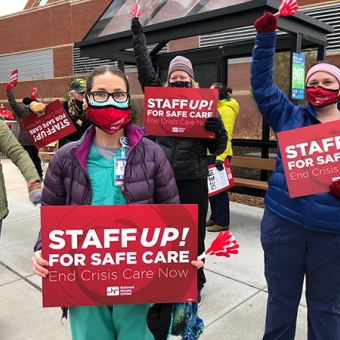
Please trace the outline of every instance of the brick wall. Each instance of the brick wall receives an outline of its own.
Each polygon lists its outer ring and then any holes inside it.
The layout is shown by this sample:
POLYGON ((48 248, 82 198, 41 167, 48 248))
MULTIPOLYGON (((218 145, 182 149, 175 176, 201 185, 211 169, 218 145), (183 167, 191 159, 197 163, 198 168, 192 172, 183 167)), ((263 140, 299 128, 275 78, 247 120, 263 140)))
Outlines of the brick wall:
MULTIPOLYGON (((0 56, 18 53, 35 51, 40 49, 53 48, 54 72, 55 79, 47 79, 39 81, 31 81, 19 82, 18 86, 14 89, 17 98, 23 98, 29 94, 33 86, 37 86, 40 96, 44 93, 43 97, 54 99, 63 97, 66 90, 68 82, 73 73, 72 56, 72 45, 76 42, 81 41, 103 12, 111 1, 109 0, 81 0, 49 1, 50 4, 38 7, 36 0, 28 0, 25 10, 20 13, 0 18, 0 32, 2 32, 2 36, 0 56)), ((4 91, 0 91, 0 101, 7 101, 6 95, 4 91)), ((0 88, 4 88, 6 83, 0 83, 0 88)), ((12 70, 7 70, 9 75, 12 70)))

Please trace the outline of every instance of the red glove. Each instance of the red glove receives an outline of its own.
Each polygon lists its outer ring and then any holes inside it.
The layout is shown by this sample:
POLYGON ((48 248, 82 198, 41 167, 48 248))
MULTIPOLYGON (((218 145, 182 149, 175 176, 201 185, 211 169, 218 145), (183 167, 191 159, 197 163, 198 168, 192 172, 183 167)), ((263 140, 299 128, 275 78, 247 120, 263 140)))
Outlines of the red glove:
POLYGON ((14 85, 10 82, 6 84, 6 92, 10 90, 12 90, 13 86, 14 85))
POLYGON ((337 181, 333 181, 331 185, 329 187, 330 191, 329 189, 329 194, 331 194, 338 198, 340 198, 340 180, 335 180, 337 181))
POLYGON ((268 12, 266 12, 266 13, 254 22, 254 26, 257 32, 260 33, 274 33, 277 27, 277 19, 272 13, 268 12))

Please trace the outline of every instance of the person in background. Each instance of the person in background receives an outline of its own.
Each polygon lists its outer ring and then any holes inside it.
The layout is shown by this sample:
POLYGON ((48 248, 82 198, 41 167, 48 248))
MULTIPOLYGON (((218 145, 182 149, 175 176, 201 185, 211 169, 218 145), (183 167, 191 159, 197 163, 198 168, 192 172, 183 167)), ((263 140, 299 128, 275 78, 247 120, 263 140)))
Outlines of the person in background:
MULTIPOLYGON (((39 156, 39 151, 34 144, 30 138, 24 127, 20 124, 20 127, 18 137, 19 142, 27 152, 34 164, 39 175, 41 182, 43 178, 43 172, 41 164, 41 160, 39 156)), ((32 112, 29 105, 36 101, 31 98, 27 97, 23 99, 22 104, 17 103, 14 96, 12 89, 12 84, 8 83, 6 86, 6 91, 8 99, 9 104, 18 119, 19 119, 19 124, 21 119, 33 113, 32 112)))
MULTIPOLYGON (((103 65, 95 68, 89 75, 86 83, 87 119, 93 123, 79 141, 69 143, 58 150, 52 159, 47 170, 42 197, 42 206, 68 205, 168 204, 180 204, 179 197, 173 172, 164 152, 156 143, 144 137, 144 131, 131 123, 129 83, 124 73, 113 66, 103 65), (125 169, 123 181, 116 182, 114 174, 123 163, 125 169)), ((70 324, 73 340, 97 340, 100 333, 99 340, 115 340, 125 339, 154 340, 147 326, 146 318, 150 304, 126 305, 78 307, 69 307, 70 324)), ((41 255, 43 246, 39 234, 33 258, 33 273, 45 277, 49 274, 48 263, 41 255)), ((203 265, 198 261, 193 261, 193 265, 203 265)), ((64 317, 68 316, 64 308, 64 317)))
MULTIPOLYGON (((41 194, 41 185, 39 176, 32 161, 27 153, 20 144, 6 124, 0 115, 0 152, 4 153, 6 157, 12 161, 16 165, 27 182, 29 198, 34 205, 40 204, 41 194)), ((1 160, 0 163, 0 237, 3 221, 9 213, 6 192, 5 182, 2 170, 1 160)))
POLYGON ((60 139, 58 143, 59 148, 70 142, 79 140, 85 132, 86 130, 92 123, 86 120, 85 108, 84 103, 84 99, 86 88, 86 81, 82 79, 76 79, 71 82, 69 90, 69 95, 70 99, 62 103, 62 105, 70 117, 73 124, 76 129, 76 131, 71 134, 60 139))
MULTIPOLYGON (((4 120, 15 120, 15 119, 11 111, 5 108, 5 107, 4 103, 0 103, 0 117, 1 115, 4 120)), ((11 130, 12 128, 12 127, 10 123, 7 123, 7 125, 11 130)))
MULTIPOLYGON (((306 291, 308 330, 307 340, 340 339, 340 184, 339 180, 330 183, 330 191, 290 199, 279 146, 278 144, 276 166, 269 183, 264 202, 265 208, 261 226, 261 241, 264 252, 265 274, 268 286, 268 297, 264 340, 294 340, 297 315, 305 278, 306 284, 306 291)), ((261 113, 275 133, 340 120, 339 96, 340 92, 340 68, 335 62, 325 60, 317 62, 309 68, 305 80, 306 106, 294 105, 280 89, 273 83, 273 70, 276 41, 277 17, 268 12, 253 23, 257 32, 251 65, 251 84, 254 98, 261 113)))
MULTIPOLYGON (((198 204, 198 254, 202 254, 205 249, 206 221, 208 209, 208 187, 207 183, 208 169, 207 149, 214 155, 222 153, 226 146, 227 138, 226 133, 220 118, 208 118, 204 126, 205 130, 215 132, 216 138, 209 139, 203 138, 195 138, 156 136, 155 140, 162 148, 165 152, 174 172, 181 202, 183 204, 198 204)), ((138 78, 143 91, 146 86, 164 86, 154 68, 148 51, 145 37, 142 26, 137 17, 133 18, 131 27, 133 34, 133 47, 138 69, 138 78)), ((168 78, 165 86, 184 88, 190 88, 198 87, 194 79, 194 74, 191 61, 183 56, 177 56, 170 63, 168 71, 168 78)), ((198 302, 201 303, 201 293, 206 281, 203 268, 198 269, 198 302)))
MULTIPOLYGON (((239 112, 239 103, 234 99, 229 97, 233 90, 221 83, 213 83, 210 88, 218 90, 218 99, 217 108, 222 120, 228 135, 228 140, 226 149, 220 155, 214 156, 209 156, 208 160, 209 164, 214 164, 219 171, 224 171, 224 162, 227 157, 229 164, 233 155, 232 144, 232 136, 236 118, 239 112)), ((230 211, 228 190, 226 190, 209 197, 211 212, 210 217, 206 223, 208 232, 217 232, 229 230, 230 220, 230 211)))

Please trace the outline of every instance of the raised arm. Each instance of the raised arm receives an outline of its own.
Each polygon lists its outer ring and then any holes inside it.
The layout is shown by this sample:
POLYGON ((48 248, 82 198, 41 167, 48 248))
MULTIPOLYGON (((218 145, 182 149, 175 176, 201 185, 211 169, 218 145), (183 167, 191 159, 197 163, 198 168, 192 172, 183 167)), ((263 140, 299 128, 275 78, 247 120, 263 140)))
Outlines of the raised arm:
POLYGON ((286 114, 292 112, 294 105, 280 89, 274 84, 273 77, 274 58, 276 42, 276 36, 277 18, 271 13, 267 12, 264 16, 255 21, 254 25, 257 31, 254 49, 253 48, 251 67, 251 83, 253 96, 262 115, 275 132, 280 131, 280 128, 284 123, 287 118, 286 114))
POLYGON ((162 86, 162 83, 158 76, 158 75, 154 68, 148 51, 146 42, 146 38, 143 32, 142 26, 140 23, 138 18, 134 17, 132 20, 131 29, 133 33, 133 48, 137 64, 138 76, 139 81, 141 85, 143 92, 145 86, 162 86))
POLYGON ((13 92, 10 88, 7 92, 8 101, 12 109, 18 118, 20 119, 24 118, 27 114, 27 112, 24 107, 20 104, 19 105, 15 99, 13 92))

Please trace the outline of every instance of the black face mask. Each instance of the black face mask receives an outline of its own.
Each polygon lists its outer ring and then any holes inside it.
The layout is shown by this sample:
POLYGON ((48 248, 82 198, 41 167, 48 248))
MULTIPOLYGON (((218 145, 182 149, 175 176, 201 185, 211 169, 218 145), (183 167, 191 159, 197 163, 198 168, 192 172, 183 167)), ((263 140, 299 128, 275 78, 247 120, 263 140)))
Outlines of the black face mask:
POLYGON ((83 101, 82 101, 75 99, 74 101, 75 105, 78 110, 79 111, 83 111, 83 101))
POLYGON ((184 88, 191 88, 191 83, 187 81, 177 81, 169 83, 169 87, 184 88))

